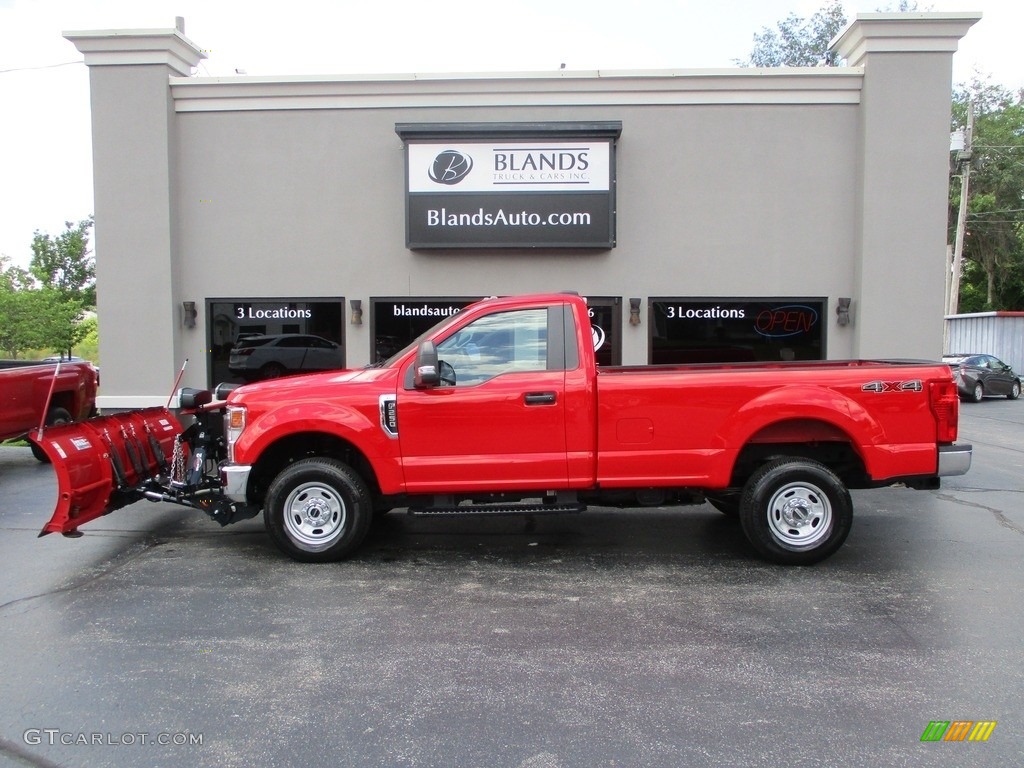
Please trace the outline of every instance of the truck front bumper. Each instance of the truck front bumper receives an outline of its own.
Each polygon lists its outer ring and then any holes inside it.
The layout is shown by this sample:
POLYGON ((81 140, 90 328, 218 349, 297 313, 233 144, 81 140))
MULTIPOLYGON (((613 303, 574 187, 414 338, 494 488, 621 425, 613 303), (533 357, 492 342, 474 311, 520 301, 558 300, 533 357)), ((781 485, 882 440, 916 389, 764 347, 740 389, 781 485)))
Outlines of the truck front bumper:
POLYGON ((247 503, 247 489, 249 476, 252 469, 251 465, 223 464, 220 469, 222 483, 224 495, 234 502, 247 503))
POLYGON ((939 446, 937 476, 942 477, 962 475, 968 472, 971 466, 973 446, 969 444, 956 444, 939 446))

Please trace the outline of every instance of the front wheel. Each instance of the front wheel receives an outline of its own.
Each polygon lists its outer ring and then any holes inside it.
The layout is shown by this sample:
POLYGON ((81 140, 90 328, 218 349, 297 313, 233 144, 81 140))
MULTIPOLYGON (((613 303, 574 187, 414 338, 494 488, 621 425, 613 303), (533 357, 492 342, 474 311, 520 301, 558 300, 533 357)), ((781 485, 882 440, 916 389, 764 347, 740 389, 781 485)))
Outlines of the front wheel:
POLYGON ((809 565, 823 560, 838 550, 849 534, 852 524, 852 503, 848 490, 832 471, 820 463, 808 460, 784 458, 766 464, 751 476, 744 489, 739 508, 740 523, 746 536, 757 552, 772 562, 789 565, 809 565))
POLYGON ((312 458, 296 462, 284 469, 270 485, 265 501, 264 520, 267 529, 278 548, 294 559, 306 562, 334 562, 350 556, 363 541, 372 521, 373 511, 371 495, 363 479, 347 465, 334 459, 312 458))
POLYGON ((1010 400, 1014 400, 1018 399, 1021 393, 1021 385, 1020 381, 1016 380, 1012 383, 1010 393, 1006 396, 1010 400))

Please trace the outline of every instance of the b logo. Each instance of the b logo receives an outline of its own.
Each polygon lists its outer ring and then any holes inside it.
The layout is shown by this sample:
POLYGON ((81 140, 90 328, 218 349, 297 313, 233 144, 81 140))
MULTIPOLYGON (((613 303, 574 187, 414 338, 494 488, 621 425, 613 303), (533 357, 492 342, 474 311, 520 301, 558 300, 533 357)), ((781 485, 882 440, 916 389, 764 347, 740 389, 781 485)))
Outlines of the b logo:
POLYGON ((469 174, 473 166, 472 158, 455 150, 446 150, 437 155, 433 162, 428 174, 432 181, 446 185, 456 185, 469 174))

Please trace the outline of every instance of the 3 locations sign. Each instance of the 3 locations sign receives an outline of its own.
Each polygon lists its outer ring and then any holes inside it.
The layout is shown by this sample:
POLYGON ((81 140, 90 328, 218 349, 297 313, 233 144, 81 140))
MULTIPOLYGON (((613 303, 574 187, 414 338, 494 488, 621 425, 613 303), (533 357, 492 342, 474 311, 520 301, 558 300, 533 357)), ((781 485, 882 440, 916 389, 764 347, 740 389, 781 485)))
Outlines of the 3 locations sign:
POLYGON ((613 248, 615 244, 614 148, 621 124, 510 124, 400 125, 395 128, 406 141, 407 245, 411 248, 457 248, 538 247, 613 248))

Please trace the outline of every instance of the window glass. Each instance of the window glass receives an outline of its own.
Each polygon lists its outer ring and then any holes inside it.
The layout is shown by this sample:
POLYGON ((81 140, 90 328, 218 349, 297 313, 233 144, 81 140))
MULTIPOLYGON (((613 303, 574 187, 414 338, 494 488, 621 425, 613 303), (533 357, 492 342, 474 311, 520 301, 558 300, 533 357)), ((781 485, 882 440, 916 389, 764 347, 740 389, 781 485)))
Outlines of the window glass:
POLYGON ((208 385, 213 386, 221 382, 242 383, 286 375, 338 369, 345 367, 343 312, 344 298, 306 299, 289 297, 277 299, 207 299, 206 304, 206 325, 208 337, 208 385))
POLYGON ((385 361, 442 320, 453 316, 466 306, 478 299, 473 297, 447 298, 402 297, 398 298, 371 298, 371 308, 373 348, 372 359, 376 362, 385 361))
POLYGON ((587 296, 588 312, 591 324, 597 366, 612 366, 621 365, 621 316, 622 304, 621 299, 614 297, 597 297, 587 296))
POLYGON ((818 298, 744 299, 669 298, 650 298, 651 363, 657 364, 816 360, 825 359, 825 300, 818 298))
POLYGON ((456 333, 438 345, 438 358, 453 367, 456 386, 470 386, 481 383, 504 373, 546 370, 547 363, 547 309, 540 308, 498 313, 481 318, 456 333))

